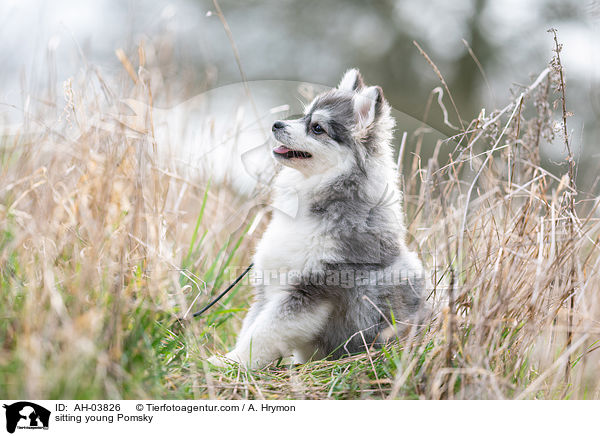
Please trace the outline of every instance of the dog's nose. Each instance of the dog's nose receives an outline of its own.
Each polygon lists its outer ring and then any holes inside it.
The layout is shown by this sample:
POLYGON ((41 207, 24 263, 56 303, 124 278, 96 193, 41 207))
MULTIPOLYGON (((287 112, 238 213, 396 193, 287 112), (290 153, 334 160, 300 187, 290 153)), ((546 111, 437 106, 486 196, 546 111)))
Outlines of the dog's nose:
POLYGON ((272 127, 272 131, 274 132, 277 130, 279 130, 285 128, 286 124, 283 122, 278 120, 278 121, 275 122, 272 127))

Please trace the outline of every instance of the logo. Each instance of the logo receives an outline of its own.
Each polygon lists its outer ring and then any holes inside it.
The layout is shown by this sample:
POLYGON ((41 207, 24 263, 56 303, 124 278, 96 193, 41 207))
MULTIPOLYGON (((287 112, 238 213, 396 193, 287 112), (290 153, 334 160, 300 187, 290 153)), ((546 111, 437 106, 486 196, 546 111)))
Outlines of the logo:
POLYGON ((50 416, 51 412, 45 408, 31 402, 22 401, 14 403, 11 405, 2 405, 6 410, 6 428, 9 433, 14 433, 16 429, 48 429, 50 416))

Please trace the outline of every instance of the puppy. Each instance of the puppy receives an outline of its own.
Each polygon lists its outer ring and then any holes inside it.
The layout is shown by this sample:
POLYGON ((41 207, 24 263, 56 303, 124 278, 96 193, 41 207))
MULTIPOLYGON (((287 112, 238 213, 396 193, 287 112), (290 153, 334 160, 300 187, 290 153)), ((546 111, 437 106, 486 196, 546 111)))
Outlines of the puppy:
POLYGON ((352 69, 345 73, 338 87, 317 96, 307 108, 302 118, 275 122, 271 129, 277 144, 271 154, 282 167, 275 180, 272 219, 258 245, 254 259, 255 300, 245 318, 234 349, 223 358, 214 356, 209 361, 220 366, 229 359, 254 369, 290 355, 296 363, 362 351, 368 346, 383 344, 391 331, 396 334, 417 321, 424 302, 425 273, 419 258, 404 244, 405 228, 391 141, 394 122, 381 88, 377 86, 366 87, 358 70, 352 69))

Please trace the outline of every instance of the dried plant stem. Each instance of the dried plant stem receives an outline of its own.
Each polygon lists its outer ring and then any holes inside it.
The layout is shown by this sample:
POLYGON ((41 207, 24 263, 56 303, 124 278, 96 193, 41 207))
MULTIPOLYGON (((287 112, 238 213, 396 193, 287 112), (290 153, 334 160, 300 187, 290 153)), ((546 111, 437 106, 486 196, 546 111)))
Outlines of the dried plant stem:
POLYGON ((498 120, 501 114, 512 108, 513 110, 500 135, 499 135, 491 149, 487 153, 486 157, 479 169, 470 185, 465 202, 464 212, 461 226, 460 235, 464 234, 467 218, 469 205, 472 192, 480 176, 493 154, 498 148, 501 140, 513 119, 523 100, 530 92, 538 86, 550 71, 549 69, 545 69, 532 84, 524 91, 520 94, 516 101, 507 106, 497 115, 482 126, 479 134, 473 140, 473 142, 477 141, 487 126, 491 124, 492 120, 498 120))
MULTIPOLYGON (((558 82, 558 87, 561 94, 561 102, 564 142, 567 150, 568 172, 569 186, 571 190, 566 192, 568 216, 567 225, 567 230, 570 238, 569 242, 572 247, 575 241, 574 226, 575 212, 576 176, 576 167, 575 161, 569 141, 567 122, 568 113, 566 107, 566 88, 562 63, 561 64, 560 53, 562 49, 562 44, 559 44, 556 29, 552 28, 548 31, 553 34, 555 58, 553 60, 553 66, 559 77, 558 82)), ((577 279, 577 275, 575 262, 575 258, 571 257, 570 270, 568 277, 569 287, 567 294, 569 311, 567 317, 567 337, 566 346, 570 347, 573 337, 573 317, 575 293, 575 286, 577 279)), ((565 369, 565 375, 566 383, 568 383, 570 376, 571 364, 570 355, 568 355, 565 369)))
POLYGON ((454 109, 460 125, 462 130, 464 130, 464 124, 454 100, 447 84, 443 76, 438 68, 435 64, 427 54, 420 46, 415 40, 413 43, 417 48, 421 54, 422 54, 433 69, 444 87, 446 91, 454 109))

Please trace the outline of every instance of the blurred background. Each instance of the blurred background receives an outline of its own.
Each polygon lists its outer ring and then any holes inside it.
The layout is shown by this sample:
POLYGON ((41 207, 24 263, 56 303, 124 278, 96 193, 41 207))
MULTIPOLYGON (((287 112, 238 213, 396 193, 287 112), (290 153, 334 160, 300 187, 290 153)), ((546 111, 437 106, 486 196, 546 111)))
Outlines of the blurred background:
MULTIPOLYGON (((31 104, 30 95, 42 99, 50 93, 62 98, 64 81, 92 63, 108 77, 124 76, 123 67, 114 52, 120 47, 131 57, 137 56, 137 46, 141 40, 154 44, 158 55, 153 61, 161 65, 164 81, 169 84, 168 95, 155 96, 158 104, 173 106, 199 93, 241 81, 238 59, 248 80, 289 80, 334 86, 347 68, 359 67, 368 84, 380 84, 394 109, 422 120, 430 91, 440 84, 435 72, 413 44, 413 39, 426 51, 445 77, 463 119, 472 120, 484 106, 488 113, 507 104, 546 67, 553 54, 553 40, 547 29, 555 28, 564 47, 561 56, 566 73, 568 110, 574 114, 568 121, 573 146, 580 164, 581 189, 591 188, 600 162, 599 136, 600 132, 600 2, 596 0, 458 0, 336 1, 322 2, 313 0, 237 1, 223 0, 219 3, 231 31, 228 35, 213 3, 207 0, 145 1, 138 0, 122 1, 113 0, 81 1, 4 0, 0 5, 0 116, 11 122, 18 122, 19 109, 31 104), (234 40, 240 56, 237 60, 229 36, 234 40), (477 58, 479 66, 469 51, 469 46, 477 58)), ((543 150, 546 165, 555 166, 564 160, 563 142, 559 136, 543 150)), ((454 132, 443 123, 440 108, 433 104, 427 123, 449 136, 454 132)), ((458 122, 450 110, 451 122, 458 122)))

